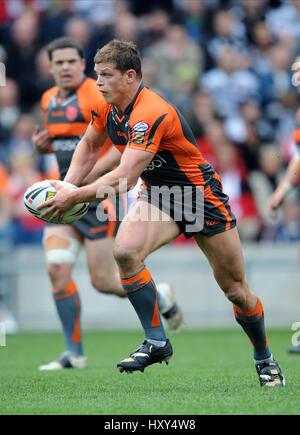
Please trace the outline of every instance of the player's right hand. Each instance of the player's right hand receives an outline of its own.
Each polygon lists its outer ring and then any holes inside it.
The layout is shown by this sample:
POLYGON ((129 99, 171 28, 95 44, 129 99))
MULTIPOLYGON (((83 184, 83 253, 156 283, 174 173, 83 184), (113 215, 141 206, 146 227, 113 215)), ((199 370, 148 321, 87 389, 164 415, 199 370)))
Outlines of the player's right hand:
POLYGON ((37 125, 34 130, 32 137, 33 144, 34 144, 38 152, 42 153, 47 153, 52 152, 52 147, 51 140, 48 133, 46 129, 41 131, 37 125))

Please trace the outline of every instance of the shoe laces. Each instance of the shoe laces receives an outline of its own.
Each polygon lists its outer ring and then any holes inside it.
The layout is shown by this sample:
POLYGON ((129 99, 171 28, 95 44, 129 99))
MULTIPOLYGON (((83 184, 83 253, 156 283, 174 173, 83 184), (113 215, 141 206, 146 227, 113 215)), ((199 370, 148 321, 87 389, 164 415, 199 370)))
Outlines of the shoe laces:
POLYGON ((136 356, 136 354, 143 354, 143 353, 148 355, 151 352, 150 347, 152 345, 145 340, 144 342, 140 344, 140 346, 129 356, 136 356))
POLYGON ((277 378, 281 378, 281 371, 279 365, 274 361, 273 361, 260 365, 258 365, 259 369, 259 375, 262 381, 265 383, 273 379, 277 378))

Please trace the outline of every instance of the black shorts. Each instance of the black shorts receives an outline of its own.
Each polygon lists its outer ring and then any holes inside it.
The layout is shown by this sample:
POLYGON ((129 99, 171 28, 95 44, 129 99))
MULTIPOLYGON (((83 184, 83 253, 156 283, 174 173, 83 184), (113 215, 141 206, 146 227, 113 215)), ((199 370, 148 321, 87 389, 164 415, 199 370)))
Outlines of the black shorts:
POLYGON ((194 186, 189 186, 183 189, 178 188, 178 192, 172 185, 174 195, 167 192, 164 197, 162 190, 155 186, 148 187, 141 190, 138 200, 146 201, 157 207, 173 219, 178 225, 182 233, 188 238, 192 237, 198 234, 209 236, 229 230, 236 226, 236 219, 228 203, 228 196, 223 192, 221 180, 216 172, 207 184, 202 188, 198 188, 194 186))
MULTIPOLYGON (((94 202, 90 203, 89 210, 81 219, 70 224, 78 232, 85 238, 92 240, 97 240, 106 238, 115 237, 123 217, 122 214, 122 200, 117 199, 114 203, 108 200, 101 202, 94 202)), ((51 226, 56 224, 46 223, 51 226)))

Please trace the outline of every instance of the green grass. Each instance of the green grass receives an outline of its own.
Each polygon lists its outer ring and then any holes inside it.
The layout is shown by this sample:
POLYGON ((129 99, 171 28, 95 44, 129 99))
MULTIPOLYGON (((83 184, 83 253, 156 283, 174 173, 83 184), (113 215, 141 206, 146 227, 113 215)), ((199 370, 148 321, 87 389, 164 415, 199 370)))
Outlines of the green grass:
POLYGON ((61 372, 40 373, 36 370, 39 364, 48 362, 60 353, 63 347, 62 334, 24 334, 8 337, 6 347, 0 347, 0 414, 56 414, 153 415, 246 414, 300 414, 299 392, 300 388, 300 355, 289 355, 285 352, 291 341, 291 331, 269 331, 269 337, 273 352, 284 369, 287 381, 286 389, 263 390, 259 387, 258 380, 251 358, 252 353, 250 343, 239 330, 201 331, 186 331, 172 338, 174 354, 169 366, 157 364, 146 369, 144 373, 120 374, 116 368, 116 362, 129 354, 142 339, 141 333, 131 332, 88 332, 84 334, 85 348, 89 358, 89 367, 84 370, 65 370, 61 372))

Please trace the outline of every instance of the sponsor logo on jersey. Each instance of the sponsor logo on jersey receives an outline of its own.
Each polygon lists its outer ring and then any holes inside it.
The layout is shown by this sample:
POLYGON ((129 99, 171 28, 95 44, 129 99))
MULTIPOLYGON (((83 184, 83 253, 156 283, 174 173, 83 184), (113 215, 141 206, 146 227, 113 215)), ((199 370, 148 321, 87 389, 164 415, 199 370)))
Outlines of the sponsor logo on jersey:
POLYGON ((147 131, 148 131, 149 127, 149 126, 147 123, 143 122, 139 122, 133 126, 132 131, 132 136, 131 141, 137 144, 143 144, 145 140, 147 131))
POLYGON ((56 116, 56 118, 60 117, 64 117, 65 116, 65 112, 62 110, 52 110, 51 112, 51 116, 55 118, 56 116))
POLYGON ((57 139, 52 142, 52 145, 54 152, 64 151, 64 152, 68 151, 69 152, 73 152, 81 138, 82 137, 77 137, 79 138, 65 139, 57 139))
POLYGON ((127 136, 126 133, 125 133, 121 131, 117 131, 116 134, 117 132, 117 136, 121 137, 125 137, 127 140, 127 136))
POLYGON ((205 225, 210 226, 218 225, 220 223, 219 221, 209 220, 205 220, 205 225))
POLYGON ((164 158, 157 154, 155 156, 150 163, 144 170, 145 171, 151 171, 161 167, 162 165, 167 163, 167 162, 164 158))

